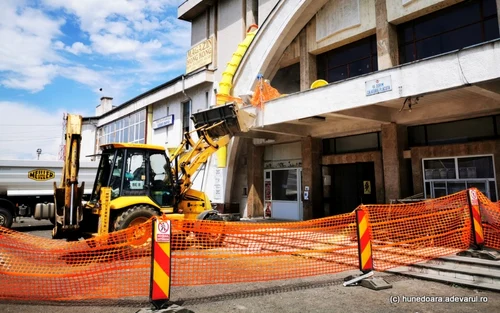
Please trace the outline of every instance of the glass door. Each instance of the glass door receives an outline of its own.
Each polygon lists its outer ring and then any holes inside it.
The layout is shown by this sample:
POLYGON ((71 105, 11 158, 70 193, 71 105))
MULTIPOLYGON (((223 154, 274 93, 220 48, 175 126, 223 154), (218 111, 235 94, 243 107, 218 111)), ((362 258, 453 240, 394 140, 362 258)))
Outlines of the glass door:
POLYGON ((286 169, 274 169, 265 171, 264 180, 264 208, 265 214, 273 218, 279 219, 296 220, 302 220, 303 216, 302 209, 302 186, 301 188, 302 170, 299 168, 290 168, 286 169))

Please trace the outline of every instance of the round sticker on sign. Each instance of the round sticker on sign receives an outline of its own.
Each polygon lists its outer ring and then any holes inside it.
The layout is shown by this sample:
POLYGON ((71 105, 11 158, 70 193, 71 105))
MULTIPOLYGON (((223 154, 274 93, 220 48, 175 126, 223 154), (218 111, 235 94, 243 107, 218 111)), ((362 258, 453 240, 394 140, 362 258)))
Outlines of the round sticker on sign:
POLYGON ((470 199, 471 201, 471 205, 475 206, 479 205, 478 200, 477 194, 476 190, 469 190, 470 199))
POLYGON ((170 226, 171 221, 161 221, 156 220, 155 225, 156 223, 156 241, 159 242, 170 242, 170 236, 171 224, 170 226))

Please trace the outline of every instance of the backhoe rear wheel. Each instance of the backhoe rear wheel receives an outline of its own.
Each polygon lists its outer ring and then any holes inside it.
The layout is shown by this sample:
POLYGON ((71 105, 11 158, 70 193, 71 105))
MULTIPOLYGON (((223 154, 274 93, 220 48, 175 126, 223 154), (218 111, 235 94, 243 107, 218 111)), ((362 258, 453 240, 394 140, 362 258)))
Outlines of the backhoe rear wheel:
POLYGON ((10 228, 12 225, 13 221, 13 217, 12 213, 8 210, 2 207, 0 207, 0 225, 1 227, 10 228))
MULTIPOLYGON (((114 230, 116 231, 125 229, 131 227, 138 226, 148 221, 151 217, 159 215, 158 211, 151 207, 144 205, 137 205, 125 210, 120 214, 117 217, 114 224, 114 230)), ((131 245, 138 246, 143 244, 147 242, 151 235, 152 234, 146 234, 148 227, 137 227, 134 232, 130 233, 127 238, 131 245)))

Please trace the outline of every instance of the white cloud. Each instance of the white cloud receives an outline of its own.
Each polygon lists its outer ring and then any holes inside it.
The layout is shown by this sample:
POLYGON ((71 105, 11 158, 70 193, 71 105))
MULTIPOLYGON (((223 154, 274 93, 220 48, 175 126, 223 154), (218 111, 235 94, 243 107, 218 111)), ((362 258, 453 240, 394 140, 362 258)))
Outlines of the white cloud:
POLYGON ((0 133, 2 133, 0 140, 1 149, 0 150, 0 159, 37 159, 36 149, 42 149, 41 160, 57 160, 62 133, 62 122, 63 112, 48 112, 38 107, 20 103, 12 102, 4 102, 0 101, 0 111, 5 122, 0 124, 0 133))
POLYGON ((77 0, 43 0, 46 4, 53 8, 62 8, 67 12, 76 16, 83 31, 89 34, 92 50, 104 55, 117 55, 123 59, 135 60, 140 58, 140 61, 150 58, 153 54, 157 57, 171 54, 171 50, 160 49, 165 46, 172 46, 181 48, 174 51, 184 52, 189 45, 189 23, 179 21, 175 18, 166 18, 164 12, 168 7, 176 6, 184 1, 175 0, 116 0, 112 1, 90 0, 83 1, 77 0))
POLYGON ((65 47, 65 50, 76 55, 82 54, 90 54, 92 51, 89 47, 84 44, 80 42, 74 42, 71 47, 65 47))
POLYGON ((52 38, 61 34, 60 27, 64 21, 60 19, 54 19, 49 17, 40 11, 30 8, 21 8, 17 7, 15 1, 6 1, 2 6, 0 13, 0 38, 2 38, 0 45, 0 84, 9 88, 18 88, 33 91, 38 91, 43 89, 51 80, 55 75, 56 67, 51 65, 52 62, 62 61, 62 58, 55 53, 52 48, 52 38))
MULTIPOLYGON (((184 0, 116 0, 112 1, 90 0, 42 0, 37 7, 33 2, 24 0, 2 0, 0 16, 0 86, 36 92, 43 90, 56 76, 77 77, 66 73, 68 68, 82 67, 84 62, 75 63, 71 58, 86 55, 93 58, 96 53, 102 56, 100 60, 127 60, 133 62, 135 70, 142 72, 152 69, 156 74, 158 70, 149 65, 166 62, 164 58, 174 59, 167 61, 177 64, 184 61, 186 51, 189 47, 190 24, 165 15, 166 10, 179 5, 184 0), (76 21, 89 43, 69 37, 73 42, 67 42, 68 34, 63 34, 61 28, 72 17, 66 14, 70 14, 76 17, 76 21), (67 13, 61 15, 60 9, 67 13)), ((79 82, 88 81, 87 77, 74 79, 79 82)), ((115 79, 122 80, 120 76, 114 75, 115 79)), ((113 72, 117 73, 121 71, 115 68, 113 72)), ((94 88, 95 84, 88 86, 94 88)), ((107 74, 100 76, 111 76, 107 74)))

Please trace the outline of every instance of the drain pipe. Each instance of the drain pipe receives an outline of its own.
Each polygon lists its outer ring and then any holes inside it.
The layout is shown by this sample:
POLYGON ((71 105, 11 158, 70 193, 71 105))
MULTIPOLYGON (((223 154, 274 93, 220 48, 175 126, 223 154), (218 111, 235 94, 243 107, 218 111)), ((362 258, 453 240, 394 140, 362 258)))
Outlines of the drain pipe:
POLYGON ((182 92, 187 99, 189 99, 190 103, 190 111, 192 114, 192 101, 191 97, 189 97, 185 91, 185 76, 183 73, 182 78, 182 92))

